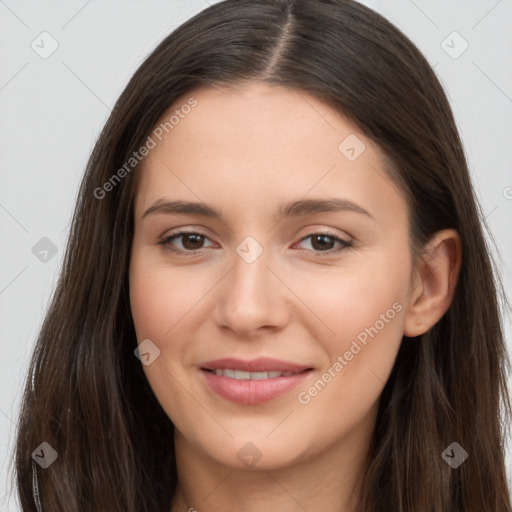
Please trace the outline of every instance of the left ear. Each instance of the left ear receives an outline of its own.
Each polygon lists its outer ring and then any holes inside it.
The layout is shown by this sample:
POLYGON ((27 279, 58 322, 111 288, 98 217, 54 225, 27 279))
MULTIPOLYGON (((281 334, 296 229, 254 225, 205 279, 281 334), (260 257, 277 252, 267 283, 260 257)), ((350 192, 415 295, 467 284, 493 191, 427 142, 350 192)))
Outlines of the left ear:
POLYGON ((411 282, 411 287, 405 321, 404 330, 404 335, 408 337, 415 337, 425 333, 439 321, 448 309, 452 301, 460 270, 462 253, 460 238, 456 230, 446 229, 435 233, 426 246, 424 252, 419 258, 411 282))

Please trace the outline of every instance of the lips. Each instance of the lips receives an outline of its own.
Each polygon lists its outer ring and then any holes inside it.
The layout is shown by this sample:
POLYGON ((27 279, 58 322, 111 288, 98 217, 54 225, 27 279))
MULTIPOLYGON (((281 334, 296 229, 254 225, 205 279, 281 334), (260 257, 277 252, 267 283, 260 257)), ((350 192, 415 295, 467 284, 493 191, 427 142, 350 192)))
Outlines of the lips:
POLYGON ((296 374, 301 372, 287 372, 277 371, 249 372, 240 370, 226 369, 206 370, 216 374, 217 375, 239 380, 262 380, 271 378, 275 378, 283 376, 288 377, 296 374))
POLYGON ((289 392, 303 382, 313 369, 307 366, 270 358, 260 358, 248 361, 232 358, 225 358, 206 362, 202 364, 200 370, 205 383, 218 395, 223 398, 236 403, 250 405, 257 405, 279 397, 289 392))
POLYGON ((227 369, 248 372, 271 372, 271 371, 299 373, 312 367, 271 358, 261 357, 259 358, 245 361, 237 358, 226 358, 218 359, 206 362, 200 366, 204 369, 213 371, 227 369))

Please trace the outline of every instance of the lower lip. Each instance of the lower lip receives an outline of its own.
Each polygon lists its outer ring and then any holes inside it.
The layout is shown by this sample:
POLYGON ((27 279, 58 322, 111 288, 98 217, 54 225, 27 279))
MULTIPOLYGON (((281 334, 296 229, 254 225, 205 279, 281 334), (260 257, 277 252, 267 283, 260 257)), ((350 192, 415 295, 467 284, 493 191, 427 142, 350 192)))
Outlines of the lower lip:
POLYGON ((312 370, 307 370, 294 375, 258 380, 239 380, 217 375, 201 368, 201 371, 212 390, 220 396, 233 402, 250 405, 255 405, 263 403, 282 396, 296 387, 310 374, 312 370))

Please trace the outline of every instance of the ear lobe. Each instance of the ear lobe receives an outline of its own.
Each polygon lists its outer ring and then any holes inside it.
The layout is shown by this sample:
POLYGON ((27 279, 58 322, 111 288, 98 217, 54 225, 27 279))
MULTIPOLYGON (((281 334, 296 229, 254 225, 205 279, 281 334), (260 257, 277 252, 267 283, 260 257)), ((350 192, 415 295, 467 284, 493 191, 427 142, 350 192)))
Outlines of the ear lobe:
POLYGON ((448 309, 452 301, 460 270, 462 255, 460 238, 456 230, 446 229, 438 232, 433 236, 425 248, 424 253, 419 259, 415 271, 415 276, 409 297, 409 301, 404 328, 404 336, 415 337, 425 333, 439 321, 448 309))

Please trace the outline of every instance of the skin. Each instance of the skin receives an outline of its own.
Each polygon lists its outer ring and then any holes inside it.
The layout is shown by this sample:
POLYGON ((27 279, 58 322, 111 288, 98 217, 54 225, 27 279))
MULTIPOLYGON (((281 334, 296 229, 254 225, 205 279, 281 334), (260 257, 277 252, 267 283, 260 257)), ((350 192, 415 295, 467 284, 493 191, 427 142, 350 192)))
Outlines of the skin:
POLYGON ((454 230, 443 230, 433 237, 424 258, 413 264, 409 236, 409 210, 402 194, 384 171, 381 151, 352 124, 313 96, 273 85, 255 82, 233 89, 204 88, 182 96, 168 112, 173 111, 193 96, 199 104, 164 137, 142 162, 135 202, 135 229, 130 266, 130 299, 138 342, 149 338, 160 350, 160 356, 143 368, 154 393, 175 427, 175 444, 179 481, 170 512, 193 510, 218 512, 276 510, 280 512, 354 510, 360 490, 357 477, 362 475, 382 390, 391 371, 403 336, 419 336, 435 324, 449 307, 460 266, 460 242, 454 230), (266 356, 314 367, 304 384, 281 397, 259 405, 236 404, 218 396, 206 385, 198 368, 207 360, 231 356, 247 359, 266 356), (349 348, 360 333, 377 322, 395 303, 402 307, 307 405, 299 402, 298 393, 307 391, 349 348), (333 197, 348 199, 368 211, 372 217, 353 211, 322 212, 293 218, 279 218, 279 206, 291 200, 333 197), (222 212, 223 221, 194 214, 143 213, 160 199, 206 202, 222 212), (355 161, 349 160, 337 147, 350 134, 355 134, 367 147, 355 161), (175 254, 158 243, 181 230, 204 233, 205 239, 176 238, 167 245, 183 251, 199 248, 195 255, 175 254), (235 249, 249 235, 264 249, 256 260, 248 264, 235 249), (322 251, 339 248, 341 243, 309 236, 327 231, 354 244, 348 249, 322 257, 322 251), (236 455, 250 441, 262 457, 249 468, 236 455))

